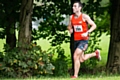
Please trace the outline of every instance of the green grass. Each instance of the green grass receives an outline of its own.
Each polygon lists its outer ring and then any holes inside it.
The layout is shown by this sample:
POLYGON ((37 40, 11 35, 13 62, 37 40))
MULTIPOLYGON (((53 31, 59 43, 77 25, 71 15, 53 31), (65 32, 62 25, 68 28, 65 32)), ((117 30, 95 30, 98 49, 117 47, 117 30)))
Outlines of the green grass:
POLYGON ((0 51, 3 51, 3 48, 5 41, 4 39, 0 39, 0 51))
MULTIPOLYGON (((90 75, 92 76, 87 76, 79 77, 76 79, 75 80, 120 80, 120 76, 102 76, 104 77, 100 76, 94 76, 90 75)), ((54 78, 47 78, 33 79, 30 80, 34 80, 74 80, 72 79, 69 77, 64 78, 62 77, 56 77, 54 78)))
POLYGON ((110 36, 107 36, 104 34, 100 37, 101 41, 99 45, 100 46, 102 50, 101 51, 101 55, 102 59, 99 63, 98 65, 101 64, 101 65, 105 65, 107 60, 108 53, 109 47, 109 41, 110 43, 109 39, 110 41, 110 36))
MULTIPOLYGON (((76 79, 75 80, 120 80, 120 76, 114 75, 110 76, 98 75, 86 75, 88 76, 84 75, 82 76, 80 76, 76 79)), ((14 78, 8 79, 0 79, 1 80, 74 80, 70 78, 70 76, 66 76, 68 77, 42 77, 38 78, 34 77, 25 79, 12 79, 14 78)))

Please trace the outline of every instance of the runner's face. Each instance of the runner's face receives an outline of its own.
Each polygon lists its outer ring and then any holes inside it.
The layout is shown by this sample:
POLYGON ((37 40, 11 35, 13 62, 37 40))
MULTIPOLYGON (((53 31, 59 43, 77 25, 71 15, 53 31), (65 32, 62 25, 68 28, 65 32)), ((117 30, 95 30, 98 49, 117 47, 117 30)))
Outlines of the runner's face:
POLYGON ((73 13, 76 13, 80 11, 81 9, 81 8, 78 3, 74 3, 72 9, 73 7, 73 13))

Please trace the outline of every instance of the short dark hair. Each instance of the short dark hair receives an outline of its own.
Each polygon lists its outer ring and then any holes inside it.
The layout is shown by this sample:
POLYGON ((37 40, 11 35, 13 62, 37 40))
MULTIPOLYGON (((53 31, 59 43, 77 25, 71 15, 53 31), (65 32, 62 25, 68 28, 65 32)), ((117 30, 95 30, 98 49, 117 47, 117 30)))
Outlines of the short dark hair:
POLYGON ((82 8, 82 3, 79 1, 74 1, 74 3, 78 3, 80 8, 81 6, 82 8))

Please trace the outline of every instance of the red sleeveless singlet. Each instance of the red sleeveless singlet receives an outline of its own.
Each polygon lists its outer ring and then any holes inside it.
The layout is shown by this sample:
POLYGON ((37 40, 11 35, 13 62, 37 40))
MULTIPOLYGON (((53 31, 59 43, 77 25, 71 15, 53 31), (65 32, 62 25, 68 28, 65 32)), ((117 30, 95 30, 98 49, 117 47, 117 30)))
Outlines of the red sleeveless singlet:
POLYGON ((81 34, 88 31, 88 26, 86 22, 85 21, 84 22, 82 18, 82 14, 77 18, 76 19, 74 14, 73 14, 71 19, 71 23, 74 31, 74 39, 75 41, 80 40, 88 40, 89 37, 88 36, 86 37, 82 37, 81 34))

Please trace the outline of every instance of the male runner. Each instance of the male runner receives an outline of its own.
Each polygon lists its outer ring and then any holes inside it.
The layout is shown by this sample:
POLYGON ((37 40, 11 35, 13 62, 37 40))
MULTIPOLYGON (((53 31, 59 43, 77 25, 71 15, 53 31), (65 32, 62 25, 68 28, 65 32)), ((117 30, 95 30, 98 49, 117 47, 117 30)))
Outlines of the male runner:
POLYGON ((74 63, 74 75, 70 77, 72 78, 76 78, 78 77, 78 73, 80 68, 80 63, 81 63, 88 59, 92 57, 93 57, 97 56, 95 57, 99 60, 101 60, 100 52, 101 51, 97 50, 95 52, 88 54, 84 54, 84 51, 87 49, 88 45, 89 35, 92 31, 96 29, 96 24, 91 19, 88 15, 81 12, 82 6, 82 5, 79 1, 75 1, 77 2, 74 2, 73 7, 73 13, 75 13, 70 16, 70 21, 68 27, 69 32, 74 34, 74 57, 73 55, 74 63), (88 24, 91 26, 89 30, 88 28, 88 24))

